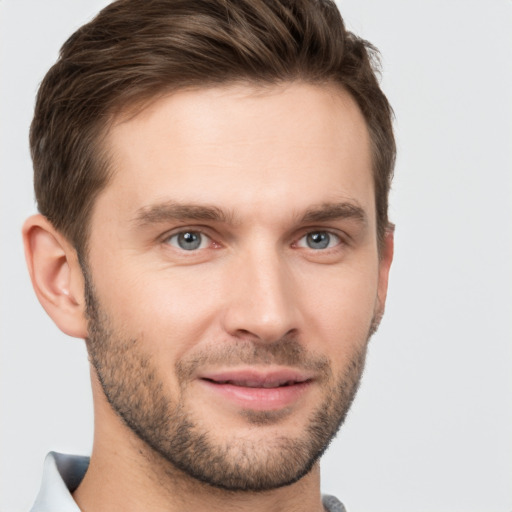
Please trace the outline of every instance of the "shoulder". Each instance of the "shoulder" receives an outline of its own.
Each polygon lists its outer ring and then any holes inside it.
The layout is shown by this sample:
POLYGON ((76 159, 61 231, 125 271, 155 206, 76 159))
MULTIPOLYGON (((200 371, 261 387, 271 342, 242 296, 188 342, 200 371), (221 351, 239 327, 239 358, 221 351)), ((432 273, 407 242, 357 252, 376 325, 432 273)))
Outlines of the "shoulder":
POLYGON ((335 497, 331 495, 323 495, 322 497, 322 501, 323 505, 327 512, 346 512, 346 510, 343 504, 335 497))

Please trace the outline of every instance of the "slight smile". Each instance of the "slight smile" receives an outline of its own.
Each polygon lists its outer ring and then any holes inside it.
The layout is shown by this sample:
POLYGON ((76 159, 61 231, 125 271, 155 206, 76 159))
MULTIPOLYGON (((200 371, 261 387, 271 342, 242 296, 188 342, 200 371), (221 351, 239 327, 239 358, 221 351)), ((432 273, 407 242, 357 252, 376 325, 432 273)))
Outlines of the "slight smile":
POLYGON ((269 411, 278 410, 291 405, 295 401, 313 384, 313 376, 297 370, 286 369, 258 370, 252 368, 246 369, 228 370, 216 372, 210 372, 199 376, 199 382, 209 390, 227 400, 244 409, 249 409, 261 411, 269 411))

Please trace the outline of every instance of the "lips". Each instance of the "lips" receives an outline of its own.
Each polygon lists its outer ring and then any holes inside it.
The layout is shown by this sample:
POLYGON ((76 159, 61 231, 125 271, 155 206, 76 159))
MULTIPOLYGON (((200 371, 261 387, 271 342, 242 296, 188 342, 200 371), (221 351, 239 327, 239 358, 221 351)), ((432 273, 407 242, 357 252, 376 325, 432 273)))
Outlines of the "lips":
POLYGON ((274 388, 288 386, 297 384, 305 381, 289 380, 284 381, 282 380, 270 380, 266 381, 252 380, 211 380, 212 383, 219 384, 230 384, 236 386, 252 388, 274 388))
POLYGON ((264 410, 276 410, 293 404, 311 384, 313 380, 312 375, 299 371, 287 369, 265 370, 258 371, 253 369, 242 369, 207 373, 200 376, 199 381, 218 399, 226 401, 245 409, 264 410))
POLYGON ((293 385, 305 382, 311 380, 312 376, 299 371, 283 369, 285 370, 259 371, 253 369, 247 370, 242 369, 228 371, 207 373, 199 377, 217 384, 229 384, 237 386, 255 388, 273 388, 293 385))

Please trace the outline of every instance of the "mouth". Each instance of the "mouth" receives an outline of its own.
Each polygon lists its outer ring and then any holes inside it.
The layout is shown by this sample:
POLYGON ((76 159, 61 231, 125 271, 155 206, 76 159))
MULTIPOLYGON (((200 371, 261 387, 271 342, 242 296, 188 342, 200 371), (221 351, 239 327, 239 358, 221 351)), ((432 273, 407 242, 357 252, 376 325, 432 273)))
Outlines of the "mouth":
POLYGON ((215 380, 206 378, 206 380, 214 384, 224 385, 227 384, 235 386, 251 388, 262 388, 267 389, 283 387, 291 386, 307 382, 308 379, 304 380, 288 380, 284 381, 280 380, 269 380, 265 381, 253 380, 215 380))
POLYGON ((297 371, 291 370, 256 371, 251 369, 213 373, 202 375, 199 380, 216 398, 227 402, 244 409, 261 410, 276 410, 288 407, 298 400, 313 382, 313 376, 297 371))

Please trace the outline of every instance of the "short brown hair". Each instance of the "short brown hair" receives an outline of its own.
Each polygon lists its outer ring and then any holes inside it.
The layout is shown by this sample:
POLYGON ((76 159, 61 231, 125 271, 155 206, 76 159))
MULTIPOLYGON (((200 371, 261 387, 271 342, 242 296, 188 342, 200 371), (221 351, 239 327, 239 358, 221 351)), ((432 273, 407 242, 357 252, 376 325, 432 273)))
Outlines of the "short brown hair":
POLYGON ((205 87, 236 82, 271 84, 297 80, 315 83, 337 83, 352 95, 364 115, 371 137, 377 218, 377 230, 380 243, 388 226, 388 197, 395 159, 395 145, 392 127, 392 110, 376 79, 377 51, 372 45, 347 31, 334 2, 327 0, 118 0, 105 8, 90 22, 75 32, 63 45, 58 60, 46 75, 39 89, 30 135, 31 150, 34 166, 34 184, 39 211, 74 244, 79 254, 86 249, 89 216, 97 194, 108 183, 109 169, 106 149, 102 145, 103 136, 116 115, 124 109, 162 94, 185 87, 205 87))

